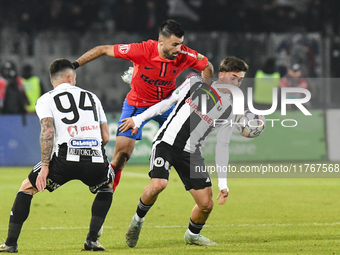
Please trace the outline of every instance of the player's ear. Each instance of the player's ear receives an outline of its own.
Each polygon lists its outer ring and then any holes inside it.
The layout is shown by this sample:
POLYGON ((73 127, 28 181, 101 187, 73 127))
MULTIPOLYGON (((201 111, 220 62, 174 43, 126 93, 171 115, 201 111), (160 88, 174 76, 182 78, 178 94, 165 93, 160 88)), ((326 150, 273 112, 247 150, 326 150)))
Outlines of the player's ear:
POLYGON ((70 73, 67 77, 68 82, 71 84, 72 84, 73 78, 73 77, 70 73))

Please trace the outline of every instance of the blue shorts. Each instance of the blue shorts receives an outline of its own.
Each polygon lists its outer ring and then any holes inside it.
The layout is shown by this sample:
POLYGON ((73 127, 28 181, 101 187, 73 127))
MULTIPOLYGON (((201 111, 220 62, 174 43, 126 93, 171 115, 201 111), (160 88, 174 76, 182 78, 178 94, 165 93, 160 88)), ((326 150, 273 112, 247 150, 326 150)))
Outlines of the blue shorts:
POLYGON ((130 117, 135 116, 142 113, 150 107, 137 107, 129 105, 125 99, 123 104, 122 113, 118 124, 117 135, 118 136, 123 136, 128 137, 135 140, 141 140, 142 138, 142 129, 146 123, 147 123, 151 120, 155 120, 159 125, 159 127, 161 127, 175 106, 174 105, 168 110, 161 115, 158 115, 154 117, 143 122, 138 130, 137 134, 131 135, 132 130, 131 129, 125 132, 120 132, 119 129, 120 124, 122 124, 121 120, 130 117))

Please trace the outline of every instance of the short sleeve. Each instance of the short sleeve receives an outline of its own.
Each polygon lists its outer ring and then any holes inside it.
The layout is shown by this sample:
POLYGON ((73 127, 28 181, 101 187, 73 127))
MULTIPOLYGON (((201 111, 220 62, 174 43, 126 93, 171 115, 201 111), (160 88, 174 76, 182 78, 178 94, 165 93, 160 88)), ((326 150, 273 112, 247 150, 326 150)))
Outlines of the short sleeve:
POLYGON ((53 117, 52 111, 50 105, 50 100, 51 100, 48 95, 49 94, 45 94, 39 98, 36 103, 36 112, 40 120, 41 120, 44 118, 50 117, 54 118, 53 117))
POLYGON ((118 44, 114 45, 114 54, 116 58, 122 58, 128 60, 129 60, 135 63, 139 63, 139 60, 143 59, 145 57, 145 53, 146 43, 144 42, 140 43, 122 44, 118 44))
POLYGON ((189 48, 188 47, 183 45, 182 48, 182 53, 186 54, 189 61, 190 67, 196 70, 200 71, 204 70, 207 65, 208 61, 208 58, 205 56, 201 54, 196 51, 189 48))

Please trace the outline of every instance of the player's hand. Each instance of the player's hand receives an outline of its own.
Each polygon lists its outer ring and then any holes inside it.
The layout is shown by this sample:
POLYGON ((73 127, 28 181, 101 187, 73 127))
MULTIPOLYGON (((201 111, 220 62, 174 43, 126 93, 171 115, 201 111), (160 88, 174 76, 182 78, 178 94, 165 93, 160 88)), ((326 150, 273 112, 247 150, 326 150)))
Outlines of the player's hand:
MULTIPOLYGON (((132 117, 128 117, 130 118, 126 118, 122 120, 122 124, 119 127, 119 131, 121 132, 125 132, 129 130, 129 129, 133 129, 135 126, 135 124, 132 117)), ((136 132, 137 134, 138 128, 135 128, 132 132, 132 134, 133 136, 136 132)))
POLYGON ((44 191, 44 190, 46 186, 46 181, 49 171, 49 170, 48 166, 42 166, 41 170, 36 180, 36 185, 37 189, 41 192, 44 191))
POLYGON ((229 194, 229 193, 227 189, 224 189, 220 191, 217 197, 217 200, 219 200, 218 203, 219 205, 223 205, 226 201, 229 194))

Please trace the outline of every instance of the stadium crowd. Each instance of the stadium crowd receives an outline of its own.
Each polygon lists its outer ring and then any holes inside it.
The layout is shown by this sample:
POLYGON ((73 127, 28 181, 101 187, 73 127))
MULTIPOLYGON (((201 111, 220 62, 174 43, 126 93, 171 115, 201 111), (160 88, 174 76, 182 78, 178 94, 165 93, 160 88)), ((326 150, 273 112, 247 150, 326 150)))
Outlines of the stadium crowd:
POLYGON ((7 25, 22 31, 29 33, 53 29, 58 30, 83 32, 92 26, 112 30, 132 32, 154 32, 160 22, 168 18, 172 18, 183 24, 186 30, 199 31, 213 31, 211 30, 234 32, 318 32, 340 34, 340 18, 338 14, 340 9, 340 2, 332 0, 260 0, 256 1, 248 0, 233 1, 229 0, 168 0, 164 1, 148 0, 86 0, 82 1, 72 0, 50 0, 46 1, 30 0, 0 0, 0 28, 7 25))

